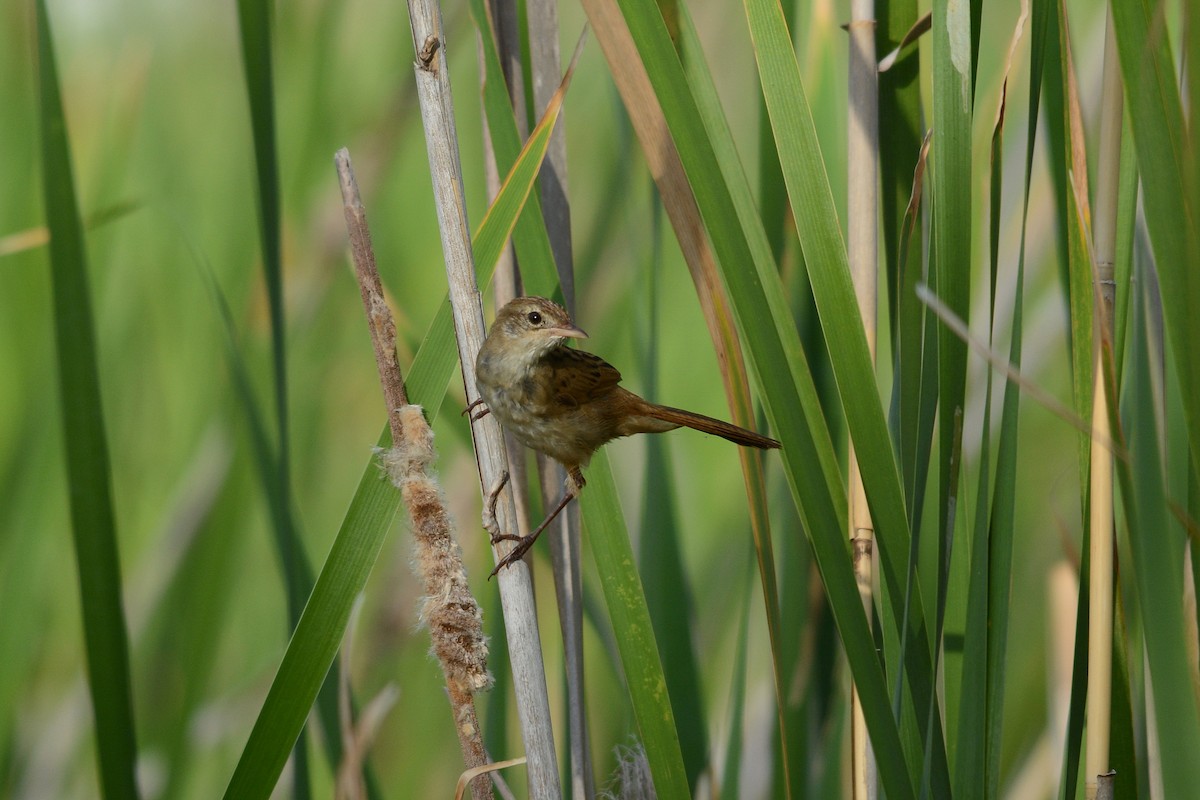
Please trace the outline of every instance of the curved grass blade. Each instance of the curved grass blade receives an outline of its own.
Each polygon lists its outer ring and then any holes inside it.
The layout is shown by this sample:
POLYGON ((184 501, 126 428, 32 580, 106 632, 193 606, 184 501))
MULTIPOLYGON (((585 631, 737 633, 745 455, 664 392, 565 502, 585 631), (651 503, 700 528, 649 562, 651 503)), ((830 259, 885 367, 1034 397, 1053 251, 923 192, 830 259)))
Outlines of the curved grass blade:
POLYGON ((730 731, 725 751, 721 787, 718 798, 735 798, 739 796, 742 754, 744 743, 744 722, 746 687, 746 668, 749 636, 751 581, 747 580, 741 590, 743 595, 736 640, 735 659, 730 690, 731 694, 729 723, 730 731))
POLYGON ((1183 595, 1183 551, 1188 542, 1179 522, 1170 512, 1159 441, 1163 383, 1152 364, 1161 360, 1162 354, 1151 351, 1151 292, 1145 292, 1132 308, 1131 329, 1133 345, 1127 368, 1125 395, 1120 405, 1125 427, 1114 429, 1128 437, 1129 459, 1116 459, 1128 528, 1148 668, 1153 677, 1151 698, 1156 714, 1164 797, 1187 796, 1200 782, 1200 762, 1194 756, 1195 744, 1200 741, 1200 713, 1192 679, 1192 669, 1186 646, 1185 622, 1180 599, 1183 595))
MULTIPOLYGON (((753 208, 753 199, 743 175, 731 186, 722 166, 735 169, 731 160, 719 163, 713 139, 656 6, 643 0, 621 0, 620 8, 657 95, 714 245, 763 393, 767 414, 784 445, 783 456, 789 481, 813 543, 852 668, 869 707, 868 722, 885 766, 880 770, 891 797, 910 797, 913 791, 875 650, 850 569, 845 535, 845 502, 833 455, 816 396, 794 326, 787 309, 766 236, 753 208), (744 203, 735 202, 730 189, 746 199, 744 203)), ((694 35, 685 7, 679 9, 685 48, 694 35)), ((732 147, 722 134, 719 147, 732 147)), ((712 97, 704 96, 712 111, 712 97)))
MULTIPOLYGON (((653 100, 653 87, 614 2, 607 0, 585 0, 585 7, 637 135, 696 288, 697 295, 717 357, 733 423, 752 428, 755 424, 745 363, 732 311, 722 289, 712 249, 707 239, 700 211, 660 105, 653 100)), ((749 505, 750 522, 759 561, 770 642, 781 738, 789 738, 785 728, 784 699, 786 693, 780 656, 782 639, 775 563, 769 527, 762 462, 759 455, 742 448, 739 453, 749 505)))
MULTIPOLYGON (((281 242, 281 201, 276 147, 270 7, 266 0, 238 0, 237 4, 244 73, 251 118, 256 170, 259 228, 272 337, 272 360, 276 421, 277 451, 269 457, 265 450, 260 453, 260 460, 270 457, 271 471, 265 474, 272 512, 273 529, 285 585, 289 630, 294 630, 313 584, 312 573, 292 514, 286 371, 285 323, 283 300, 281 242)), ((295 797, 311 797, 310 778, 307 764, 308 750, 302 731, 295 750, 296 766, 295 797)), ((335 717, 322 716, 326 742, 330 745, 332 765, 336 768, 340 760, 340 739, 335 717)), ((325 691, 324 697, 336 699, 334 691, 325 691)))
MULTIPOLYGON (((269 798, 338 648, 355 598, 365 584, 399 504, 399 492, 382 479, 373 457, 365 468, 349 508, 303 612, 224 796, 229 800, 269 798)), ((551 106, 533 133, 477 231, 473 243, 480 285, 486 284, 534 183, 562 100, 551 106)), ((431 416, 440 407, 457 359, 448 300, 443 302, 412 365, 406 386, 411 402, 424 406, 431 416)), ((385 424, 378 446, 390 446, 390 432, 385 424)))
MULTIPOLYGON (((471 0, 470 7, 482 43, 485 77, 483 91, 484 108, 498 171, 507 172, 515 162, 521 148, 520 136, 507 90, 488 11, 483 0, 471 0)), ((527 289, 527 293, 544 295, 562 303, 562 294, 554 258, 543 216, 538 193, 533 192, 527 200, 524 210, 518 218, 513 231, 513 242, 521 265, 522 277, 527 273, 532 284, 527 289)))
MULTIPOLYGON (((937 0, 932 3, 933 101, 933 126, 937 138, 932 154, 933 218, 933 267, 937 273, 937 292, 958 317, 968 321, 970 294, 971 237, 971 137, 974 64, 970 16, 962 3, 937 0)), ((939 532, 951 529, 951 455, 956 413, 964 407, 967 345, 945 328, 938 328, 939 419, 939 532)), ((948 553, 940 549, 939 563, 948 565, 948 553)))
MULTIPOLYGON (((853 437, 879 540, 883 579, 887 585, 884 621, 903 631, 910 625, 920 645, 907 650, 909 680, 921 709, 933 701, 932 672, 928 656, 928 634, 923 631, 924 610, 919 591, 912 591, 909 606, 900 606, 899 599, 904 598, 910 542, 907 513, 898 468, 880 403, 850 277, 846 253, 795 55, 777 6, 763 0, 748 0, 745 4, 764 90, 793 207, 806 209, 797 225, 823 330, 831 352, 838 354, 831 360, 846 418, 853 437)), ((933 733, 935 790, 945 788, 948 778, 940 732, 933 733)), ((916 744, 907 740, 909 764, 915 764, 916 744)))
POLYGON ((275 383, 275 397, 280 450, 279 479, 286 484, 289 446, 287 435, 286 361, 280 233, 281 229, 280 194, 276 146, 270 20, 271 9, 266 0, 237 0, 240 37, 251 118, 256 166, 257 192, 262 253, 273 339, 273 363, 275 383))
MULTIPOLYGON (((646 462, 637 561, 647 596, 647 605, 662 658, 664 676, 673 712, 678 722, 677 730, 690 790, 695 795, 699 776, 709 762, 707 726, 692 633, 694 614, 691 589, 684 574, 676 497, 665 437, 645 437, 646 462)), ((652 243, 645 271, 647 276, 646 309, 639 309, 649 321, 644 335, 645 355, 644 396, 652 402, 660 402, 657 389, 658 311, 660 300, 658 266, 661 262, 661 205, 655 201, 652 211, 652 243)))
POLYGON ((36 0, 36 10, 43 181, 46 222, 50 232, 49 251, 53 290, 54 318, 65 458, 70 492, 70 510, 80 589, 88 678, 92 701, 101 790, 106 798, 137 798, 138 792, 135 777, 136 748, 126 622, 122 606, 120 566, 111 490, 111 478, 101 399, 84 236, 77 203, 53 43, 45 0, 36 0))
POLYGON ((613 628, 618 634, 616 640, 643 747, 652 773, 656 793, 661 797, 689 797, 690 793, 680 745, 654 632, 607 456, 601 451, 594 457, 588 472, 588 490, 581 507, 586 536, 603 579, 601 583, 613 628))
MULTIPOLYGON (((1164 322, 1184 400, 1184 413, 1193 466, 1200 472, 1200 357, 1194 345, 1200 341, 1200 316, 1195 311, 1200 292, 1200 209, 1193 205, 1200 200, 1200 177, 1195 170, 1200 154, 1189 147, 1197 138, 1189 140, 1174 70, 1169 37, 1163 34, 1162 12, 1156 4, 1140 0, 1129 0, 1112 4, 1113 19, 1142 184, 1145 218, 1154 250, 1162 298, 1164 322)), ((1193 9, 1192 27, 1200 24, 1193 9)), ((1193 138, 1197 110, 1193 108, 1193 138)), ((1188 62, 1194 61, 1196 53, 1188 53, 1188 62)))

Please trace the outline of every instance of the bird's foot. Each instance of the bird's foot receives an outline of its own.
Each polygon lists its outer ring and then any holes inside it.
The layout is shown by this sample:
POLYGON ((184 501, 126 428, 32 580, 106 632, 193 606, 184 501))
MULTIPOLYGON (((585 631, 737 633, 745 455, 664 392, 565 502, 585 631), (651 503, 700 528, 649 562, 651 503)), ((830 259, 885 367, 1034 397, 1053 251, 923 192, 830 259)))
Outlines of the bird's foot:
POLYGON ((538 534, 523 537, 505 534, 498 538, 493 538, 493 544, 497 541, 510 540, 518 542, 508 553, 503 556, 489 575, 489 580, 498 574, 500 570, 521 560, 537 540, 538 534))
POLYGON ((519 538, 502 533, 495 515, 496 506, 501 492, 507 484, 510 478, 509 472, 505 470, 488 494, 482 514, 482 525, 492 536, 492 543, 509 538, 519 538))
POLYGON ((533 532, 523 537, 509 534, 494 533, 492 540, 493 544, 500 541, 514 541, 518 543, 503 557, 489 576, 489 579, 496 574, 503 568, 522 558, 541 534, 578 493, 568 490, 557 505, 533 532))
POLYGON ((481 419, 490 413, 490 409, 485 404, 483 398, 478 398, 467 406, 462 413, 462 415, 470 415, 471 422, 475 422, 481 419), (481 406, 482 410, 473 411, 481 406))

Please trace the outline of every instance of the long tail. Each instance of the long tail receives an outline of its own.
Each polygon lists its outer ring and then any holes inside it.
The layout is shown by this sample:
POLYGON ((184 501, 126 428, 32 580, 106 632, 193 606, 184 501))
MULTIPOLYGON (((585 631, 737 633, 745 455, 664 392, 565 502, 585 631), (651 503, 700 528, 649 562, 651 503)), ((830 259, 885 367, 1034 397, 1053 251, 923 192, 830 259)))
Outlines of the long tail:
POLYGON ((642 413, 653 418, 718 436, 741 445, 763 449, 776 449, 781 447, 781 442, 727 422, 696 413, 676 408, 647 403, 642 413))

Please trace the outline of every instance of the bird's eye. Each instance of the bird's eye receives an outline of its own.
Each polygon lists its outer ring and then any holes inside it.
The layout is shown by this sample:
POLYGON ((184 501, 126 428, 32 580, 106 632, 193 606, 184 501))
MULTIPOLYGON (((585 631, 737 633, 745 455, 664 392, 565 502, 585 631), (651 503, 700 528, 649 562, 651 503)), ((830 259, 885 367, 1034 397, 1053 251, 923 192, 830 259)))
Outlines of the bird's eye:
POLYGON ((528 314, 527 318, 530 323, 534 325, 539 325, 542 321, 542 317, 539 312, 533 311, 528 314))

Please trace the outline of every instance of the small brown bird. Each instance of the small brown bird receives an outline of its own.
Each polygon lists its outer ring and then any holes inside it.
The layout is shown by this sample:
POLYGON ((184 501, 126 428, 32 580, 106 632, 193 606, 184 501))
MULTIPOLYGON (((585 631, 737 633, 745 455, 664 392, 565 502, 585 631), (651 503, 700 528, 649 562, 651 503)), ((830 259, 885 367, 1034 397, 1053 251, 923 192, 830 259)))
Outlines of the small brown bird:
MULTIPOLYGON (((521 558, 540 534, 586 484, 581 470, 600 447, 612 439, 639 433, 660 433, 684 426, 722 437, 741 445, 765 449, 780 448, 780 442, 717 419, 671 407, 654 404, 619 386, 621 373, 598 356, 566 346, 567 338, 588 338, 586 333, 574 325, 565 309, 543 297, 518 297, 501 308, 476 360, 476 384, 480 396, 467 410, 486 404, 472 419, 493 413, 506 430, 527 446, 560 462, 568 472, 563 498, 534 532, 524 537, 501 533, 491 524, 494 542, 508 539, 520 543, 499 563, 493 573, 521 558)), ((487 518, 493 520, 496 500, 507 475, 490 494, 487 518)))

